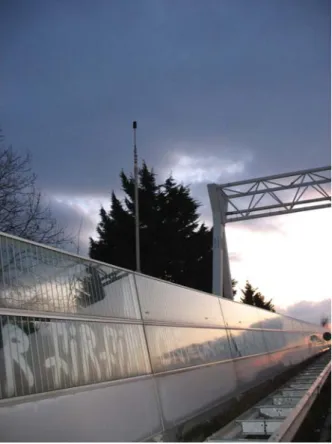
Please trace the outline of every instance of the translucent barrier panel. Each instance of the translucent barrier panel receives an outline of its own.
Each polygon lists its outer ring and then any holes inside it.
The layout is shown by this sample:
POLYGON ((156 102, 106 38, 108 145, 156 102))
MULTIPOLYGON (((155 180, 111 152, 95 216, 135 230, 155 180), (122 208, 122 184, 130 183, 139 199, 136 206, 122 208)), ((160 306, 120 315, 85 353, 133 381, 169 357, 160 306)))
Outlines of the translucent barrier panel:
POLYGON ((302 321, 296 321, 300 323, 302 331, 304 332, 321 331, 323 332, 325 330, 319 325, 314 325, 310 323, 302 321))
POLYGON ((159 372, 177 369, 227 360, 231 358, 226 329, 193 328, 153 326, 146 326, 146 332, 152 366, 154 372, 159 372))
POLYGON ((144 334, 142 325, 116 324, 103 322, 59 321, 47 319, 7 316, 2 315, 0 319, 0 397, 5 398, 77 386, 147 374, 151 372, 149 363, 144 334))
POLYGON ((301 321, 300 320, 297 324, 296 322, 297 322, 298 321, 294 320, 294 325, 296 323, 296 329, 300 328, 302 332, 311 331, 312 331, 312 325, 309 324, 305 322, 301 321))
POLYGON ((251 306, 246 304, 241 303, 228 300, 223 298, 219 298, 220 303, 226 326, 230 327, 249 328, 261 328, 261 324, 257 308, 251 306))
POLYGON ((304 345, 304 337, 302 333, 298 332, 285 332, 284 335, 285 335, 286 345, 287 348, 295 347, 299 347, 304 345))
POLYGON ((286 347, 286 340, 285 335, 283 331, 263 331, 264 340, 268 351, 271 352, 275 351, 280 350, 286 347))
POLYGON ((283 330, 290 331, 294 330, 293 325, 292 319, 286 316, 281 316, 282 328, 283 330))
POLYGON ((280 330, 283 328, 283 322, 282 317, 280 314, 271 312, 267 310, 261 309, 257 309, 257 315, 261 325, 261 328, 265 329, 269 329, 280 330))
POLYGON ((302 328, 301 321, 299 321, 291 317, 287 316, 281 316, 282 320, 282 329, 285 330, 296 332, 302 332, 302 328))
MULTIPOLYGON (((119 272, 119 271, 107 278, 109 274, 109 267, 105 266, 98 266, 98 269, 94 266, 93 270, 96 275, 101 275, 103 298, 97 302, 89 304, 81 303, 77 311, 81 313, 92 315, 118 317, 122 318, 137 319, 141 319, 139 308, 134 278, 132 274, 123 271, 119 272)), ((90 288, 88 286, 88 295, 94 294, 94 287, 96 285, 91 278, 90 288)))
POLYGON ((292 324, 293 328, 292 329, 293 331, 302 332, 302 327, 301 322, 296 320, 297 319, 292 318, 292 324))
POLYGON ((264 341, 263 333, 262 331, 248 330, 228 330, 230 346, 231 346, 232 355, 234 358, 247 356, 264 353, 268 351, 264 341))
POLYGON ((37 311, 68 313, 78 313, 139 319, 140 315, 133 277, 128 273, 110 266, 102 265, 67 254, 31 244, 27 242, 14 240, 0 235, 0 303, 7 308, 16 308, 37 311))
POLYGON ((224 324, 218 300, 219 298, 208 294, 172 284, 156 280, 152 278, 137 275, 135 276, 138 292, 138 296, 140 301, 143 319, 151 321, 168 321, 175 322, 192 323, 208 325, 218 325, 223 326, 224 324))

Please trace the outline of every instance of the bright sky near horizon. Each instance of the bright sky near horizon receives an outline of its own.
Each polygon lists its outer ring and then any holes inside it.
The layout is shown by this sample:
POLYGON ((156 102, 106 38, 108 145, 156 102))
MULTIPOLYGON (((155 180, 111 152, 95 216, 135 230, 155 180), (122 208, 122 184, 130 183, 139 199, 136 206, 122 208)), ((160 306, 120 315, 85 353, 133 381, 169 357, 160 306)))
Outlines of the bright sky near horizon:
MULTIPOLYGON (((210 0, 206 2, 196 0, 149 0, 87 1, 3 0, 0 5, 1 100, 0 109, 0 124, 7 141, 19 152, 31 151, 40 186, 51 199, 54 216, 77 232, 82 217, 81 249, 87 251, 88 236, 94 235, 100 204, 108 206, 110 191, 120 189, 119 172, 132 170, 132 120, 138 120, 138 156, 155 169, 161 179, 171 172, 176 179, 191 185, 192 193, 202 204, 202 219, 210 224, 211 216, 206 184, 210 182, 226 182, 326 165, 331 163, 330 110, 330 0, 210 0)), ((232 274, 242 287, 247 278, 280 308, 298 309, 302 316, 320 317, 322 311, 330 310, 329 260, 331 213, 327 209, 243 223, 230 224, 227 228, 232 274)))

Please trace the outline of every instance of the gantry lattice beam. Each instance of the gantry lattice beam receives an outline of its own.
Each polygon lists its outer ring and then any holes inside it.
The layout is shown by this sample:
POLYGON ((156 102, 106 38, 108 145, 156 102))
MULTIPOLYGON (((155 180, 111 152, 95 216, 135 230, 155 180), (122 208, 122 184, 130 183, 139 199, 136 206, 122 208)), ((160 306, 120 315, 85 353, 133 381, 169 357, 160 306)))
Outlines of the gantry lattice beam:
POLYGON ((209 184, 208 188, 213 217, 213 293, 233 300, 229 262, 225 232, 225 223, 247 220, 264 217, 294 213, 304 211, 331 207, 331 166, 322 167, 282 174, 229 183, 221 185, 217 184, 209 184))
POLYGON ((318 168, 271 176, 242 181, 221 185, 212 184, 208 187, 215 187, 219 192, 224 194, 228 204, 226 215, 226 222, 232 222, 251 219, 292 213, 310 210, 327 208, 331 206, 331 166, 318 168))

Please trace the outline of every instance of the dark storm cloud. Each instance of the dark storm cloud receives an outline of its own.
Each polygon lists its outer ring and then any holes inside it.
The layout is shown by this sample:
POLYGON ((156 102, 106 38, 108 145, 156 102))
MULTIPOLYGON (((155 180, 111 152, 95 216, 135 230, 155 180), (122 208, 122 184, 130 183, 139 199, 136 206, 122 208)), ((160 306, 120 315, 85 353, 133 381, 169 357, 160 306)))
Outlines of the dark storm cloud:
POLYGON ((138 144, 140 157, 156 168, 172 168, 170 152, 176 150, 190 156, 209 155, 231 158, 252 153, 253 159, 243 172, 243 176, 263 175, 329 163, 330 123, 329 109, 330 71, 330 2, 322 0, 266 0, 154 1, 36 1, 15 1, 1 1, 0 12, 1 92, 0 121, 8 140, 19 150, 29 149, 33 153, 34 167, 40 178, 40 184, 51 194, 86 195, 103 195, 119 184, 118 174, 121 168, 131 170, 132 160, 131 122, 135 119, 139 121, 138 144))

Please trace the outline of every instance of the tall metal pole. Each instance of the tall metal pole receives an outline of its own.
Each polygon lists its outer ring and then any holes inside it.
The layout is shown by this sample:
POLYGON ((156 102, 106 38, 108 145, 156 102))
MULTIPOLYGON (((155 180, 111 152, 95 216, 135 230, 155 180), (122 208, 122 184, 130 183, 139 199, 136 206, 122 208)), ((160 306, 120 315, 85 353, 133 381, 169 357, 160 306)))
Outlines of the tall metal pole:
POLYGON ((136 261, 136 271, 141 272, 140 261, 140 242, 139 219, 139 208, 138 185, 138 165, 137 158, 136 135, 137 123, 135 120, 133 123, 133 133, 134 155, 134 170, 135 192, 135 239, 136 261))

